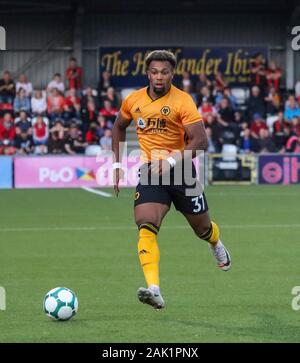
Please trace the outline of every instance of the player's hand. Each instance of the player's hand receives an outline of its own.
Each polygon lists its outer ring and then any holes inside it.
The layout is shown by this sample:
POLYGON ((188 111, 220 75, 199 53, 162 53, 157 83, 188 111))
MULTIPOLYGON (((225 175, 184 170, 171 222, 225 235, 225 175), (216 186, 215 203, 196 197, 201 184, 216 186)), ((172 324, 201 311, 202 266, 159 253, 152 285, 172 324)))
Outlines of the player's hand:
POLYGON ((115 169, 114 168, 113 172, 114 190, 117 198, 120 191, 119 186, 119 181, 124 178, 124 173, 123 169, 119 168, 115 169))

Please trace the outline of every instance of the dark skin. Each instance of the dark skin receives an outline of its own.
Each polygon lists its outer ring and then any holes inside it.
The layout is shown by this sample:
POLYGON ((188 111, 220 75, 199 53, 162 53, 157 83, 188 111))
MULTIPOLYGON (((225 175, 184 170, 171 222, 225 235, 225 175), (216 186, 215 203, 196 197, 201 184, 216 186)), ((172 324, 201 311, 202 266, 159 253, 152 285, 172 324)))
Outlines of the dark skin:
MULTIPOLYGON (((155 100, 169 92, 174 75, 174 70, 171 64, 167 61, 152 61, 149 66, 147 73, 149 81, 149 94, 152 99, 155 100)), ((169 210, 169 206, 161 203, 146 203, 135 206, 135 221, 137 225, 147 222, 151 222, 160 228, 163 219, 169 210)), ((203 124, 199 119, 199 122, 190 125, 184 126, 185 132, 189 141, 184 150, 192 150, 194 156, 197 150, 206 150, 208 142, 203 124)), ((114 153, 116 163, 120 160, 121 151, 118 144, 125 141, 126 137, 126 129, 129 125, 131 121, 126 119, 119 113, 113 127, 112 134, 112 149, 114 153)), ((210 218, 208 212, 198 215, 183 214, 193 229, 195 233, 199 236, 207 231, 210 227, 210 218)), ((165 160, 154 162, 151 163, 151 171, 160 174, 167 172, 170 168, 170 164, 165 160)), ((119 186, 119 180, 123 178, 123 173, 122 169, 114 169, 114 190, 117 197, 120 191, 119 186)), ((182 161, 184 151, 180 152, 173 152, 168 156, 172 156, 178 162, 182 161)))

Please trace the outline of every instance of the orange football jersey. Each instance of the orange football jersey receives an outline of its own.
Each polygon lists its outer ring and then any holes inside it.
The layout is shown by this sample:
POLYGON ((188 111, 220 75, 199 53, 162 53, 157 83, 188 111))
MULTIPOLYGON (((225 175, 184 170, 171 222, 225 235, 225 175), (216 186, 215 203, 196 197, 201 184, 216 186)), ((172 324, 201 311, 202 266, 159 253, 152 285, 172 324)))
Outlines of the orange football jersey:
POLYGON ((184 137, 185 133, 184 126, 202 121, 202 116, 198 111, 192 97, 188 94, 172 85, 168 93, 154 101, 147 92, 148 87, 135 91, 125 98, 121 106, 120 112, 125 119, 134 120, 139 143, 141 148, 143 161, 165 158, 170 152, 178 150, 182 151, 185 146, 184 137))

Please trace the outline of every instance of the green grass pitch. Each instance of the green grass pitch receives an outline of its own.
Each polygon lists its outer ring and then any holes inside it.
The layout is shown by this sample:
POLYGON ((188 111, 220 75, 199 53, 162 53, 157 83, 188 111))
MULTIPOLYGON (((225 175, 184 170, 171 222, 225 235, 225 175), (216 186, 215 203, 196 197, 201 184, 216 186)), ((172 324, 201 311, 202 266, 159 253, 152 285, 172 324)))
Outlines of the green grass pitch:
POLYGON ((280 342, 300 342, 300 312, 292 309, 292 288, 300 284, 300 236, 299 207, 300 199, 299 186, 209 186, 206 191, 211 216, 220 226, 222 239, 230 251, 233 261, 231 271, 225 273, 217 268, 206 243, 196 238, 183 217, 173 207, 165 219, 159 235, 161 280, 162 292, 166 302, 166 308, 158 312, 137 301, 136 290, 145 283, 137 255, 137 233, 133 218, 133 189, 123 189, 119 198, 106 198, 80 190, 14 190, 0 191, 0 285, 6 288, 7 309, 0 312, 0 342, 280 342), (42 308, 44 293, 57 286, 65 286, 76 292, 79 300, 79 311, 73 320, 66 322, 55 322, 46 317, 42 308))

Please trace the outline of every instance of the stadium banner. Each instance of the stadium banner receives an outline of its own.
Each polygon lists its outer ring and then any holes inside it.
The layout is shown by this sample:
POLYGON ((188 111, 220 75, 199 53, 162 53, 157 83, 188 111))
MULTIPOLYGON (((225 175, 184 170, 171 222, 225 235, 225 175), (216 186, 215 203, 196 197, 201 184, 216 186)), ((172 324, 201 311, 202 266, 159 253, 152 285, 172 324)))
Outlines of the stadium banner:
POLYGON ((283 155, 273 154, 271 155, 260 155, 258 165, 258 184, 281 184, 285 185, 294 184, 300 184, 300 154, 287 154, 283 155))
POLYGON ((1 156, 0 159, 0 189, 11 189, 13 186, 13 158, 11 157, 5 156, 1 156))
MULTIPOLYGON (((58 157, 16 157, 14 164, 15 188, 67 188, 90 187, 113 187, 112 162, 112 156, 99 156, 95 157, 85 156, 60 156, 58 157)), ((123 159, 122 163, 125 173, 124 180, 120 181, 120 186, 127 187, 131 187, 136 186, 138 179, 138 170, 141 164, 139 156, 129 157, 123 159)))
MULTIPOLYGON (((261 53, 266 60, 268 57, 268 47, 215 47, 173 47, 165 46, 164 48, 170 50, 176 55, 178 62, 175 72, 175 84, 178 82, 184 72, 189 72, 195 82, 199 73, 205 73, 211 80, 218 71, 222 73, 226 82, 233 86, 248 86, 250 79, 250 62, 257 53, 261 53)), ((100 76, 104 70, 110 72, 112 77, 113 85, 120 88, 129 87, 142 87, 147 85, 145 58, 148 53, 158 47, 100 47, 100 76)))

